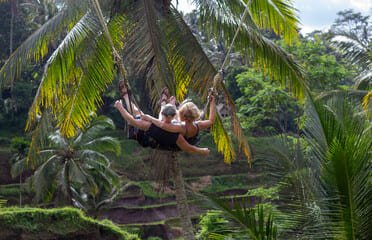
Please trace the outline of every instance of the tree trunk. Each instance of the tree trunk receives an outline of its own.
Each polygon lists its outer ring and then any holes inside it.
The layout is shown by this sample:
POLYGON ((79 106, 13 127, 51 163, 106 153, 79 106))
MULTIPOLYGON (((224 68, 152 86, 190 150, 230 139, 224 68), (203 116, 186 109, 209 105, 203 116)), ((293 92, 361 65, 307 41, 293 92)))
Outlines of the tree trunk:
MULTIPOLYGON (((9 45, 9 55, 10 57, 13 52, 13 44, 14 26, 14 21, 16 9, 16 0, 12 0, 10 3, 11 9, 10 32, 9 45)), ((14 118, 15 104, 14 93, 14 76, 12 75, 9 77, 11 78, 10 87, 10 103, 11 115, 12 119, 14 118)))
POLYGON ((71 185, 69 167, 70 167, 67 160, 65 163, 65 170, 64 174, 65 188, 66 186, 65 193, 65 204, 67 204, 69 206, 73 206, 72 196, 71 185))
POLYGON ((189 240, 195 240, 194 235, 193 228, 191 220, 189 213, 189 208, 188 206, 186 193, 183 179, 182 174, 181 168, 175 153, 172 156, 172 170, 175 187, 177 206, 182 227, 183 231, 184 239, 189 240))

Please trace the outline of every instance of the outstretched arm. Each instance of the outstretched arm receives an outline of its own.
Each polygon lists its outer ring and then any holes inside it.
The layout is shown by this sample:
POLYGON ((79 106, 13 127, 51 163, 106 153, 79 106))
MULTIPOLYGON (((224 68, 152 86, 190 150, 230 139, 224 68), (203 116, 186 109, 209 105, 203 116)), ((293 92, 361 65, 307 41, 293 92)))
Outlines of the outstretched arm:
POLYGON ((204 155, 208 155, 210 151, 208 148, 200 148, 196 146, 192 145, 189 144, 181 134, 180 133, 176 142, 177 145, 182 151, 190 153, 194 153, 204 155))
POLYGON ((129 124, 138 128, 145 131, 148 130, 151 124, 150 122, 145 121, 141 120, 137 120, 123 107, 122 102, 121 100, 117 100, 114 105, 116 109, 120 112, 121 115, 128 123, 129 124))
POLYGON ((199 129, 202 130, 206 129, 210 127, 214 124, 216 116, 216 105, 215 98, 212 94, 209 96, 209 100, 210 108, 209 119, 207 120, 203 120, 198 122, 199 129))
POLYGON ((152 123, 158 127, 166 131, 175 133, 179 133, 183 134, 184 132, 185 131, 183 126, 181 125, 176 124, 166 123, 158 119, 146 114, 147 115, 142 115, 141 118, 142 120, 151 122, 152 123))

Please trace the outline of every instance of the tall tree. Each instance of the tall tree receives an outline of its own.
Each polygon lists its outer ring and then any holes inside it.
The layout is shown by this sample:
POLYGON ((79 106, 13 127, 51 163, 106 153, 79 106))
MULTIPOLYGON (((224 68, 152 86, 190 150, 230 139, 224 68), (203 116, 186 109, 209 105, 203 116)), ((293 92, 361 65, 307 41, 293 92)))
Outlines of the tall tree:
MULTIPOLYGON (((0 1, 0 12, 2 19, 0 26, 0 35, 2 36, 0 40, 0 66, 3 66, 6 60, 19 45, 30 35, 44 23, 54 14, 56 8, 52 0, 37 1, 37 0, 6 0, 0 1)), ((22 131, 25 120, 27 116, 27 111, 30 106, 40 79, 41 65, 28 65, 26 69, 22 73, 22 75, 18 81, 10 75, 10 84, 2 89, 0 103, 3 107, 0 117, 1 125, 11 128, 13 132, 18 131, 22 131)))
POLYGON ((109 198, 119 190, 119 179, 115 172, 111 171, 108 153, 120 154, 120 144, 117 139, 111 137, 103 136, 103 130, 114 127, 112 120, 105 117, 97 117, 92 123, 74 137, 67 139, 62 136, 58 130, 49 135, 49 147, 41 149, 39 154, 32 164, 24 158, 14 164, 12 171, 15 176, 28 169, 36 169, 32 178, 36 196, 36 202, 56 200, 57 205, 59 203, 73 205, 90 210, 96 210, 103 204, 105 199, 109 198))
MULTIPOLYGON (((1 85, 9 84, 9 75, 19 76, 22 68, 28 61, 39 61, 48 55, 52 43, 59 43, 48 59, 44 74, 33 104, 29 112, 28 128, 32 128, 43 109, 51 109, 64 136, 70 137, 75 135, 79 128, 84 127, 92 118, 91 112, 95 112, 102 102, 101 95, 115 77, 115 62, 111 52, 122 49, 127 73, 144 76, 144 86, 154 103, 163 86, 167 86, 181 101, 190 87, 202 95, 206 95, 207 89, 213 85, 213 77, 217 72, 216 68, 212 65, 180 14, 169 0, 160 1, 152 0, 102 0, 99 5, 104 6, 102 13, 103 18, 97 19, 96 1, 81 1, 65 0, 60 3, 60 12, 32 35, 14 53, 0 71, 1 85), (102 19, 108 20, 109 35, 103 28, 102 19)), ((302 69, 286 52, 262 35, 261 29, 267 29, 281 35, 288 43, 297 39, 297 26, 298 20, 291 2, 286 0, 269 1, 256 0, 252 1, 244 0, 194 0, 207 33, 218 37, 228 45, 232 42, 236 31, 235 50, 242 51, 247 58, 256 61, 255 65, 290 89, 294 94, 301 97, 306 89, 302 69), (240 23, 240 19, 245 11, 246 18, 240 23)), ((235 155, 230 139, 221 122, 218 118, 212 130, 218 150, 224 154, 226 162, 231 162, 235 155)), ((232 111, 233 130, 246 156, 250 155, 248 146, 237 118, 234 104, 223 83, 218 81, 217 87, 223 92, 232 111)))
POLYGON ((371 42, 372 38, 372 25, 370 20, 370 16, 363 16, 361 13, 349 10, 338 12, 338 17, 335 21, 330 30, 334 44, 338 49, 350 62, 358 68, 358 74, 355 78, 357 89, 366 90, 370 90, 372 87, 372 46, 371 42))

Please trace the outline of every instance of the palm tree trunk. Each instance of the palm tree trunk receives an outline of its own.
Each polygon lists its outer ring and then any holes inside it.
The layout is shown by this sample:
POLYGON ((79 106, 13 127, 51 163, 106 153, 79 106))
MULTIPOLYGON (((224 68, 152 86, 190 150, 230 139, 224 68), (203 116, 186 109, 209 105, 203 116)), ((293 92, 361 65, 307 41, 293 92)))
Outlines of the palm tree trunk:
MULTIPOLYGON (((12 0, 10 3, 11 11, 10 29, 9 46, 9 55, 10 57, 13 52, 13 44, 14 26, 14 22, 16 7, 16 0, 12 0)), ((11 80, 10 85, 10 96, 11 102, 10 100, 11 106, 10 105, 11 110, 11 114, 12 120, 14 117, 15 103, 13 91, 14 91, 14 76, 10 76, 11 80)))
POLYGON ((189 208, 188 206, 186 193, 180 165, 176 156, 176 154, 172 154, 172 166, 173 180, 174 178, 176 197, 177 207, 181 224, 183 231, 184 239, 189 240, 195 240, 194 235, 193 228, 191 220, 189 213, 189 208))
POLYGON ((65 196, 65 204, 72 206, 73 205, 72 196, 71 185, 69 167, 68 161, 65 162, 64 177, 65 185, 66 189, 65 196))

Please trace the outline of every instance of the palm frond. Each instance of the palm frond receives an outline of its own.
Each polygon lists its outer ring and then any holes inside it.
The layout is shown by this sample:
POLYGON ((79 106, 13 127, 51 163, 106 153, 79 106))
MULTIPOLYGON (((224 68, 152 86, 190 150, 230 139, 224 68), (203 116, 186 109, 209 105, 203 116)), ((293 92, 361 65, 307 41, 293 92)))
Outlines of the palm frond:
POLYGON ((40 156, 40 151, 46 147, 48 143, 48 137, 50 133, 54 130, 53 125, 53 120, 51 114, 47 111, 45 111, 43 115, 41 115, 37 125, 33 128, 31 141, 30 144, 27 155, 27 162, 31 164, 32 167, 38 166, 40 161, 43 161, 42 156, 40 156))
POLYGON ((109 130, 115 129, 115 125, 113 121, 109 118, 103 115, 95 117, 95 118, 91 121, 87 127, 85 127, 75 139, 73 144, 83 143, 87 142, 102 136, 103 130, 109 130))
POLYGON ((118 156, 120 155, 121 151, 120 141, 118 139, 107 136, 105 137, 101 137, 88 142, 84 144, 84 147, 91 149, 93 149, 100 152, 112 152, 116 154, 118 156))
POLYGON ((218 114, 217 114, 215 122, 212 126, 210 130, 215 142, 218 151, 223 154, 225 163, 229 164, 236 158, 236 154, 233 148, 233 146, 230 137, 227 133, 223 126, 222 120, 220 115, 218 114))
MULTIPOLYGON (((243 0, 234 0, 230 1, 216 0, 193 0, 195 4, 200 11, 200 15, 203 22, 208 22, 210 18, 222 22, 229 19, 238 24, 242 15, 247 7, 255 22, 255 26, 256 26, 262 29, 272 31, 278 35, 283 37, 289 43, 298 38, 298 31, 297 26, 299 22, 296 12, 297 11, 293 6, 292 2, 287 0, 255 0, 251 1, 243 0)), ((217 24, 219 23, 215 22, 213 23, 217 24)))
MULTIPOLYGON (((264 37, 255 21, 255 14, 265 14, 265 12, 253 13, 251 10, 241 29, 238 33, 234 46, 234 51, 241 51, 249 60, 254 61, 256 67, 269 75, 273 79, 279 81, 282 85, 287 87, 294 95, 300 98, 304 98, 304 93, 307 89, 303 70, 297 62, 287 53, 273 42, 265 37, 264 37)), ((222 4, 218 4, 214 1, 200 1, 201 18, 201 22, 209 22, 203 26, 205 31, 210 33, 214 37, 219 37, 228 47, 231 43, 235 33, 239 27, 240 15, 244 10, 244 6, 239 7, 242 9, 237 13, 233 11, 233 7, 227 8, 222 4)))
MULTIPOLYGON (((350 63, 358 68, 358 74, 355 78, 355 88, 362 90, 370 90, 371 86, 372 76, 372 53, 371 44, 369 44, 369 40, 367 36, 363 38, 352 32, 340 31, 336 31, 334 37, 333 35, 332 44, 346 59, 350 60, 350 63)), ((363 29, 363 30, 366 35, 369 29, 363 29)))
POLYGON ((250 1, 246 0, 244 1, 248 6, 252 16, 258 26, 262 29, 272 30, 274 32, 278 35, 283 37, 284 40, 288 43, 298 40, 298 28, 299 20, 297 16, 297 11, 294 7, 292 1, 288 0, 258 0, 250 1))
POLYGON ((242 150, 247 159, 249 164, 253 163, 252 162, 252 152, 250 147, 247 141, 247 137, 245 136, 239 120, 237 116, 237 110, 233 100, 226 87, 224 84, 221 84, 221 87, 224 93, 225 98, 227 106, 229 106, 230 112, 231 110, 232 124, 232 130, 235 136, 238 141, 240 150, 242 150))
POLYGON ((70 24, 76 22, 81 14, 85 4, 77 4, 72 1, 70 3, 70 7, 63 8, 57 15, 52 18, 40 28, 30 36, 14 51, 0 70, 0 87, 4 87, 8 82, 20 76, 23 66, 32 61, 37 62, 46 57, 49 52, 51 43, 59 38, 70 24))
MULTIPOLYGON (((182 99, 189 85, 191 87, 202 96, 206 96, 208 89, 213 85, 213 78, 217 72, 216 70, 207 57, 180 14, 172 7, 172 16, 168 16, 169 19, 167 29, 167 34, 170 47, 171 46, 178 46, 169 52, 169 56, 170 63, 173 67, 175 74, 176 84, 181 87, 179 92, 177 94, 178 97, 182 99)), ((216 120, 215 126, 211 130, 218 149, 224 156, 224 162, 229 163, 234 159, 236 155, 231 144, 230 138, 222 123, 220 116, 216 120)), ((233 119, 233 132, 249 161, 251 156, 249 148, 239 122, 236 116, 236 108, 222 82, 218 87, 223 89, 223 92, 228 100, 227 102, 231 110, 231 115, 233 119)))
POLYGON ((14 178, 18 176, 22 173, 27 169, 29 169, 29 164, 27 160, 27 158, 22 158, 24 159, 20 159, 13 164, 12 163, 11 170, 11 176, 14 178))
POLYGON ((370 175, 368 170, 370 165, 371 151, 370 132, 365 130, 368 128, 368 123, 362 115, 356 115, 354 112, 355 106, 348 100, 341 100, 334 98, 325 103, 314 103, 311 111, 316 111, 318 116, 317 121, 308 121, 306 133, 307 139, 311 143, 316 161, 322 163, 322 167, 320 172, 321 176, 319 185, 323 188, 321 192, 328 199, 332 199, 333 204, 327 206, 335 210, 326 212, 329 219, 335 219, 335 225, 339 224, 338 233, 334 233, 349 239, 367 239, 371 237, 367 230, 368 224, 364 221, 364 217, 370 216, 372 209, 369 205, 366 207, 364 203, 372 200, 372 190, 367 188, 370 175), (314 123, 319 124, 322 128, 314 128, 314 123), (318 134, 314 134, 314 130, 323 132, 318 134))
POLYGON ((272 240, 277 239, 277 228, 274 223, 273 216, 272 212, 264 209, 262 205, 258 205, 257 209, 248 207, 248 199, 243 199, 241 203, 235 202, 237 203, 231 204, 230 202, 209 196, 208 200, 213 203, 215 207, 216 207, 222 211, 226 217, 230 219, 238 225, 239 232, 245 236, 254 239, 261 239, 272 240))
POLYGON ((166 53, 166 49, 168 49, 167 43, 165 40, 165 34, 160 26, 163 20, 162 17, 163 13, 156 1, 152 0, 141 0, 139 1, 134 1, 132 6, 128 8, 128 12, 126 13, 131 21, 129 28, 128 38, 126 42, 124 55, 126 60, 133 63, 133 73, 140 76, 144 75, 146 79, 146 89, 150 91, 150 95, 154 106, 161 90, 166 85, 173 94, 175 91, 175 86, 173 76, 173 71, 171 67, 168 63, 168 59, 166 53))
POLYGON ((372 91, 370 91, 364 96, 363 100, 362 105, 365 111, 366 111, 366 113, 371 105, 371 103, 370 103, 372 100, 371 101, 372 97, 372 91))
POLYGON ((72 180, 73 178, 73 182, 82 184, 87 182, 87 177, 82 171, 80 167, 79 169, 79 165, 76 161, 72 160, 71 162, 69 172, 70 170, 70 176, 72 180))
MULTIPOLYGON (((111 49, 101 34, 97 36, 100 26, 92 15, 88 13, 74 26, 64 40, 52 55, 48 62, 45 73, 30 111, 28 122, 28 126, 32 125, 37 113, 40 113, 40 104, 47 108, 50 107, 57 118, 57 125, 60 129, 62 134, 70 137, 76 134, 77 129, 82 129, 93 117, 98 105, 102 104, 101 94, 114 77, 114 65, 112 57, 111 49), (56 89, 51 92, 50 89, 56 89), (91 51, 92 47, 95 51, 91 51)), ((116 44, 123 32, 118 30, 117 24, 123 20, 119 18, 112 22, 114 39, 116 44)))
POLYGON ((80 154, 81 158, 86 158, 89 165, 93 166, 95 168, 100 169, 104 169, 109 166, 110 166, 110 160, 107 156, 102 153, 92 150, 89 149, 79 150, 79 156, 80 154))
POLYGON ((54 163, 59 160, 57 156, 53 155, 42 164, 35 172, 33 176, 33 187, 35 190, 35 197, 36 201, 39 201, 44 200, 49 201, 52 199, 54 190, 53 190, 56 186, 55 180, 58 169, 58 165, 54 163), (55 179, 52 182, 51 181, 50 183, 51 179, 55 179))

